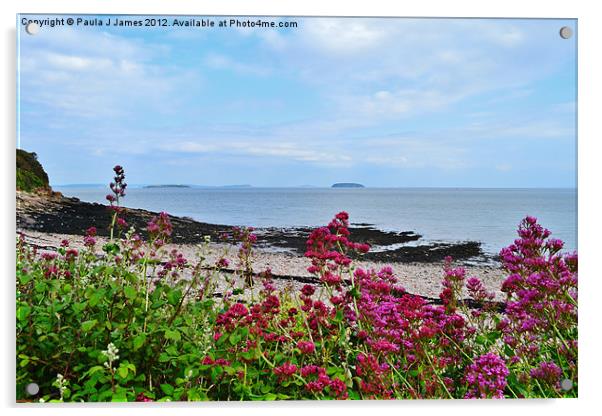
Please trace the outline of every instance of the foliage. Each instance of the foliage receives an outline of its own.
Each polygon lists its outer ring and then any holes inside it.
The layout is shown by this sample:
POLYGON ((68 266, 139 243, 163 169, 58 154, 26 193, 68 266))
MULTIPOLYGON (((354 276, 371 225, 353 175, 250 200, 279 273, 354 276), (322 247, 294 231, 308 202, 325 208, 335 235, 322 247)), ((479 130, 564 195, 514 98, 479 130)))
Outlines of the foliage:
POLYGON ((261 285, 252 283, 252 229, 240 229, 234 233, 240 244, 235 277, 224 270, 230 263, 223 257, 214 264, 207 263, 207 240, 200 246, 196 259, 188 259, 176 250, 165 248, 172 231, 168 216, 162 213, 148 223, 146 239, 126 224, 117 205, 125 187, 122 167, 116 167, 117 181, 112 184, 110 215, 117 234, 99 248, 94 227, 88 230, 82 250, 76 250, 65 240, 57 252, 40 251, 19 239, 17 243, 17 399, 27 399, 24 386, 33 382, 40 384, 42 401, 143 401, 455 398, 575 397, 577 393, 577 254, 561 254, 562 243, 529 216, 519 225, 519 238, 500 253, 508 276, 501 289, 508 295, 503 313, 477 277, 466 278, 466 272, 448 259, 444 268, 440 307, 403 290, 390 267, 372 271, 355 268, 350 256, 367 252, 370 246, 349 241, 348 215, 341 211, 328 226, 316 229, 307 240, 308 269, 320 283, 303 287, 298 293, 276 289, 268 269, 260 274, 261 285), (467 293, 479 307, 469 310, 462 294, 467 293), (573 388, 565 392, 560 385, 564 378, 573 381, 573 388), (217 287, 225 281, 226 289, 216 297, 217 287))
POLYGON ((29 192, 42 188, 47 190, 49 187, 49 180, 47 175, 42 166, 37 159, 37 154, 28 152, 21 149, 16 149, 16 185, 17 189, 29 192))

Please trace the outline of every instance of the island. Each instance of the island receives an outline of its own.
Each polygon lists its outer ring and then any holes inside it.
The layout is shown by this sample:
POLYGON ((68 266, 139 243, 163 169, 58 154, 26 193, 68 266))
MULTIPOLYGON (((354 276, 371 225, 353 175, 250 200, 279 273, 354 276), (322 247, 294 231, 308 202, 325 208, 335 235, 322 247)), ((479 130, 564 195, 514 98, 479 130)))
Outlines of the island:
POLYGON ((188 185, 174 184, 167 184, 163 185, 149 185, 143 187, 145 188, 190 188, 192 187, 188 185))
POLYGON ((336 183, 332 185, 332 188, 365 188, 365 186, 361 184, 357 183, 336 183))

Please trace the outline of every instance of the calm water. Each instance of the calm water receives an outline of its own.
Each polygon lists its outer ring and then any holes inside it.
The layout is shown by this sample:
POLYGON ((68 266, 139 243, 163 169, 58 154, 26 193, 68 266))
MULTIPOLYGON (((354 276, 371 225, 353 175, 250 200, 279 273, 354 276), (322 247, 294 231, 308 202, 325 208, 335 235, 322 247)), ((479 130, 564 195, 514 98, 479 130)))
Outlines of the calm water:
MULTIPOLYGON (((398 189, 267 188, 228 189, 224 188, 201 189, 196 188, 129 189, 123 204, 129 207, 168 212, 173 215, 188 216, 203 222, 261 227, 313 226, 326 224, 338 211, 347 210, 353 223, 369 223, 383 230, 414 231, 430 241, 454 241, 469 240, 482 241, 485 252, 496 253, 514 240, 517 225, 524 216, 533 215, 558 238, 565 240, 567 250, 577 249, 577 194, 575 189, 398 189)), ((85 201, 105 203, 106 189, 54 187, 66 195, 75 196, 85 201)))

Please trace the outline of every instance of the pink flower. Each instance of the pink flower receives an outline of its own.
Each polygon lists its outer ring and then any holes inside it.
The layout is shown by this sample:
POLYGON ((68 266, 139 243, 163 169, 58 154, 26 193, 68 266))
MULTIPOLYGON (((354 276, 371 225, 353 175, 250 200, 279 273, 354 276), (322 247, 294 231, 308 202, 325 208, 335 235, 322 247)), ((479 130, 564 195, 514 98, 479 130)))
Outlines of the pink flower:
POLYGON ((307 341, 298 341, 297 346, 302 353, 305 354, 310 354, 314 352, 315 352, 315 346, 313 342, 307 341))
POLYGON ((312 296, 315 292, 315 287, 311 285, 304 285, 301 291, 304 296, 308 297, 312 296))
POLYGON ((273 371, 276 376, 278 376, 279 380, 284 380, 289 378, 297 372, 297 366, 294 364, 289 363, 291 362, 286 362, 280 366, 276 367, 275 367, 273 371))
POLYGON ((551 361, 548 362, 541 362, 538 367, 531 369, 530 372, 531 377, 535 378, 555 388, 559 383, 562 371, 558 365, 551 361))
POLYGON ((143 393, 141 393, 136 396, 136 402, 153 402, 154 400, 148 397, 143 393))
POLYGON ((227 268, 229 265, 229 261, 225 258, 221 258, 216 262, 216 266, 220 268, 227 268))
POLYGON ((466 398, 504 398, 504 390, 507 384, 506 378, 509 372, 503 359, 494 353, 489 353, 484 355, 477 357, 471 365, 467 369, 465 379, 469 387, 466 398))

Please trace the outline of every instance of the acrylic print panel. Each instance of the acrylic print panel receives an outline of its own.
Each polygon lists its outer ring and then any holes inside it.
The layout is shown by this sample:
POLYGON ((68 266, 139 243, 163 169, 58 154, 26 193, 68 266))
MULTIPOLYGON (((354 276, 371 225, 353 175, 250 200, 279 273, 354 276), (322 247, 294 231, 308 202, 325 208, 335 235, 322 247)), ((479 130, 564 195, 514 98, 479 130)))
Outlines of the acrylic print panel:
POLYGON ((18 92, 16 318, 17 402, 429 399, 574 398, 578 393, 577 352, 576 69, 577 21, 556 19, 445 19, 200 16, 18 15, 18 92))

